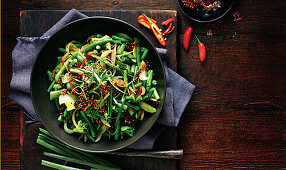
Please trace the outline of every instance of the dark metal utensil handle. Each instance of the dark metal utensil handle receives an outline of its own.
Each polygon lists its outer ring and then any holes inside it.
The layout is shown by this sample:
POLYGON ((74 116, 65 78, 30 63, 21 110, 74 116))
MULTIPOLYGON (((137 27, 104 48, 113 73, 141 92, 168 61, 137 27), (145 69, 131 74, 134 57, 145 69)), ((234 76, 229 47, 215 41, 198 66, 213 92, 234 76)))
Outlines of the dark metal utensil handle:
POLYGON ((178 149, 180 150, 173 150, 163 151, 159 151, 141 152, 109 152, 105 154, 117 155, 124 156, 142 157, 150 157, 157 158, 174 159, 182 159, 183 155, 183 149, 178 149))

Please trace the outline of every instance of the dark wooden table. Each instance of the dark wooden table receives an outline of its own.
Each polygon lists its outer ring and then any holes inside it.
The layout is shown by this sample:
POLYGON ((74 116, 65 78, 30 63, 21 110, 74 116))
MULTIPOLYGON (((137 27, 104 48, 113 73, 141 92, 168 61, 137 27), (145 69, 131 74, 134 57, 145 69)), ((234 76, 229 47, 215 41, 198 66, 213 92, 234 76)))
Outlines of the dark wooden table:
POLYGON ((8 97, 12 71, 11 53, 16 43, 16 37, 19 36, 20 20, 19 12, 23 9, 67 9, 76 8, 82 10, 178 10, 178 43, 177 50, 178 66, 177 71, 184 77, 197 86, 192 98, 187 107, 178 128, 178 148, 184 148, 184 159, 177 163, 178 169, 207 168, 249 168, 272 169, 285 168, 286 122, 286 32, 286 1, 281 0, 277 1, 266 0, 262 1, 246 0, 237 0, 229 13, 217 22, 206 24, 199 24, 196 28, 196 33, 205 44, 207 48, 207 59, 204 64, 200 63, 197 56, 197 43, 193 37, 189 53, 182 49, 182 35, 187 26, 196 24, 184 16, 180 11, 175 0, 147 0, 135 1, 121 0, 116 1, 72 0, 68 1, 58 0, 36 0, 6 1, 2 0, 2 19, 1 78, 1 111, 2 115, 1 136, 1 164, 3 169, 20 169, 20 147, 22 142, 20 118, 24 110, 8 97), (232 14, 238 10, 243 17, 242 21, 234 22, 232 14), (207 36, 206 32, 212 28, 213 36, 207 36))

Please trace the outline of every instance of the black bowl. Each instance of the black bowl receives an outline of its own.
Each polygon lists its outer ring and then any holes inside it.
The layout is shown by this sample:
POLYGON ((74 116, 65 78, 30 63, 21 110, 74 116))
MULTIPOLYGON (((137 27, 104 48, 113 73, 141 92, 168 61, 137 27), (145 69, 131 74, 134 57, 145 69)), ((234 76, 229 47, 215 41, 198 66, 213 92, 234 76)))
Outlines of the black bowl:
POLYGON ((234 0, 220 0, 221 6, 221 7, 214 11, 205 12, 202 7, 200 7, 192 9, 188 7, 185 6, 181 0, 177 0, 179 6, 182 12, 189 18, 195 21, 200 22, 209 22, 214 21, 220 18, 226 14, 231 8, 234 2, 234 0))
POLYGON ((161 59, 160 59, 159 55, 151 43, 141 32, 131 25, 123 21, 117 19, 106 17, 90 17, 92 18, 81 19, 67 25, 54 34, 45 44, 38 55, 31 74, 31 96, 35 110, 46 129, 61 141, 68 145, 81 150, 91 152, 105 152, 112 151, 123 148, 133 143, 143 136, 152 126, 154 124, 160 113, 164 102, 166 85, 165 75, 161 59), (47 70, 53 70, 57 62, 57 57, 61 55, 57 49, 60 47, 64 47, 66 42, 67 43, 74 39, 82 42, 88 38, 91 35, 98 33, 110 35, 119 32, 125 33, 133 37, 138 37, 142 46, 146 47, 150 50, 147 59, 150 65, 150 69, 153 69, 155 74, 154 77, 158 82, 157 89, 161 99, 156 114, 151 114, 145 113, 144 120, 136 126, 136 132, 134 137, 125 139, 118 141, 110 140, 103 138, 97 143, 78 141, 78 135, 70 135, 65 132, 63 128, 63 124, 57 120, 59 114, 56 109, 54 101, 49 101, 49 94, 47 90, 50 83, 46 74, 47 70))

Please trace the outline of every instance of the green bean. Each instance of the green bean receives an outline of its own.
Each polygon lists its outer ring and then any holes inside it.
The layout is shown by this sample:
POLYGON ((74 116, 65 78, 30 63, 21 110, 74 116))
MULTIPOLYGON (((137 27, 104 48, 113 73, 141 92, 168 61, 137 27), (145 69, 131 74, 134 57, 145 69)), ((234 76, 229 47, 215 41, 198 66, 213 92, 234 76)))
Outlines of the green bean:
POLYGON ((51 92, 51 91, 55 84, 55 81, 53 81, 50 85, 47 91, 47 92, 51 92))
POLYGON ((120 129, 120 127, 121 129, 120 124, 121 110, 120 110, 117 116, 115 123, 115 137, 114 135, 115 140, 118 140, 119 139, 119 135, 120 129))
POLYGON ((56 99, 54 100, 56 105, 56 108, 59 112, 60 108, 58 99, 56 99))
POLYGON ((122 56, 121 59, 122 62, 128 64, 134 64, 134 63, 130 58, 126 56, 122 56))
POLYGON ((128 100, 135 100, 135 97, 133 92, 131 95, 127 96, 125 96, 125 99, 128 100))
POLYGON ((143 98, 143 100, 149 100, 153 94, 155 90, 155 88, 151 88, 146 94, 143 98))
POLYGON ((123 43, 119 40, 113 40, 112 42, 115 44, 121 44, 123 43))
POLYGON ((153 94, 153 95, 156 100, 159 100, 160 98, 160 97, 156 89, 156 87, 153 94))
POLYGON ((77 69, 70 68, 72 69, 68 70, 72 73, 77 73, 75 74, 82 73, 83 73, 81 70, 77 69))
POLYGON ((74 44, 77 48, 81 48, 83 45, 84 44, 74 44))
POLYGON ((132 65, 131 68, 131 72, 134 73, 135 71, 135 65, 132 65))
POLYGON ((144 60, 145 60, 149 51, 147 48, 145 48, 143 53, 141 57, 142 62, 144 60))
POLYGON ((86 135, 88 139, 92 141, 93 143, 95 140, 92 136, 87 133, 86 135))
POLYGON ((112 41, 114 41, 110 38, 106 39, 103 39, 95 41, 92 43, 82 48, 83 53, 84 52, 88 51, 92 49, 97 45, 102 45, 112 41))
POLYGON ((68 59, 62 66, 57 74, 56 73, 55 80, 58 81, 60 77, 63 73, 69 63, 68 59))
POLYGON ((101 38, 105 36, 101 34, 97 34, 97 38, 101 38))
POLYGON ((58 48, 59 51, 65 53, 67 53, 65 49, 60 47, 61 48, 58 48))
POLYGON ((129 40, 121 37, 115 36, 117 35, 112 35, 112 39, 117 40, 119 40, 125 43, 131 41, 129 40))
POLYGON ((148 74, 147 85, 146 91, 147 89, 147 91, 151 88, 153 76, 153 70, 150 70, 148 74))
POLYGON ((142 96, 140 95, 136 98, 135 99, 135 103, 137 103, 143 100, 142 96))
POLYGON ((135 83, 135 88, 140 88, 138 87, 142 86, 143 83, 141 82, 136 84, 135 83))
POLYGON ((136 105, 134 105, 130 103, 126 102, 125 104, 131 108, 137 111, 141 110, 140 109, 140 107, 136 105))
POLYGON ((110 94, 108 106, 108 112, 109 110, 108 115, 111 116, 112 114, 112 107, 113 93, 113 89, 111 86, 110 90, 110 94))
POLYGON ((85 113, 86 112, 80 111, 81 115, 88 124, 89 126, 90 132, 91 130, 91 135, 92 137, 96 137, 95 129, 94 129, 93 125, 90 121, 90 119, 88 119, 85 113))
POLYGON ((124 70, 124 80, 125 84, 128 84, 127 74, 127 70, 124 70))
POLYGON ((122 33, 116 33, 115 35, 117 36, 128 40, 131 41, 133 40, 131 37, 126 34, 122 33))
POLYGON ((69 66, 74 66, 77 61, 77 59, 73 59, 71 63, 70 62, 69 66))
POLYGON ((126 44, 124 43, 118 48, 120 49, 118 49, 116 54, 122 54, 126 46, 126 44))
POLYGON ((141 63, 140 49, 140 48, 138 45, 136 48, 136 58, 138 69, 141 63))

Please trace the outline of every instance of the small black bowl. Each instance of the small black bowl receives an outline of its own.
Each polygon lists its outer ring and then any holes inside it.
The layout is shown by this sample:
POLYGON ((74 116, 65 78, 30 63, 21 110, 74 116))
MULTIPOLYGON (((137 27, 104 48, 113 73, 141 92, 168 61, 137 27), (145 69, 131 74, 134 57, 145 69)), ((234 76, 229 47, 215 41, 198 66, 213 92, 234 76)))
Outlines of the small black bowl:
POLYGON ((205 12, 202 7, 200 7, 192 9, 188 7, 187 7, 183 4, 182 0, 177 0, 179 6, 182 12, 189 18, 197 22, 209 22, 214 21, 220 18, 226 14, 231 8, 235 0, 220 0, 221 6, 221 7, 214 11, 205 12))
POLYGON ((45 44, 38 55, 31 74, 31 96, 35 110, 46 129, 61 141, 68 145, 81 150, 91 152, 105 152, 112 151, 123 148, 133 143, 143 136, 153 125, 157 119, 161 111, 165 99, 166 81, 162 62, 156 50, 149 40, 137 29, 131 25, 123 21, 108 17, 100 17, 99 16, 78 20, 67 25, 55 33, 45 44), (46 74, 47 70, 53 70, 56 65, 58 56, 62 55, 58 50, 59 47, 64 47, 66 42, 67 43, 74 39, 82 42, 90 36, 98 33, 110 35, 118 32, 121 32, 140 39, 140 45, 141 45, 149 49, 147 60, 150 65, 150 69, 153 69, 155 74, 154 77, 158 82, 157 89, 160 96, 160 104, 157 108, 157 112, 153 114, 146 113, 143 121, 136 125, 136 131, 134 137, 125 139, 118 141, 110 140, 103 138, 97 143, 78 141, 78 136, 73 134, 73 135, 68 134, 64 131, 62 123, 57 120, 59 115, 54 102, 49 100, 49 93, 47 92, 50 82, 46 74))

